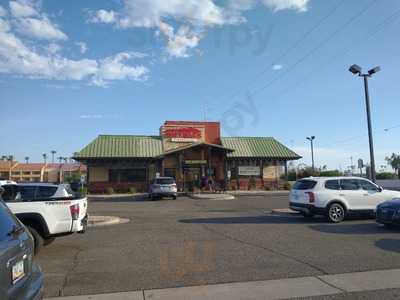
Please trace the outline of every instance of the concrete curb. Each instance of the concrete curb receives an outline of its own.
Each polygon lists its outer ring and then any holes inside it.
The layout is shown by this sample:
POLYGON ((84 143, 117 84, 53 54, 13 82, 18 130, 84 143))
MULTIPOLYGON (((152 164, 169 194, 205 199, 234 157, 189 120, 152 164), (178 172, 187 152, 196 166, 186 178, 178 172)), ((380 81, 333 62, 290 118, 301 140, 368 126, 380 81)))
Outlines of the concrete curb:
POLYGON ((289 191, 227 191, 226 193, 228 194, 240 196, 259 196, 276 195, 289 195, 289 191))
POLYGON ((232 195, 224 194, 188 194, 189 197, 193 199, 200 200, 233 200, 236 198, 232 195))
POLYGON ((88 223, 88 227, 108 226, 111 225, 123 224, 128 222, 130 221, 129 219, 112 216, 89 216, 88 223))
POLYGON ((155 300, 161 299, 166 300, 211 300, 228 299, 233 300, 284 299, 332 295, 344 295, 351 292, 363 292, 389 289, 400 288, 400 269, 388 269, 386 270, 381 270, 340 274, 308 276, 308 277, 287 278, 271 280, 214 284, 210 285, 144 290, 95 295, 74 296, 64 297, 48 298, 44 300, 48 300, 138 300, 150 299, 155 300))
POLYGON ((89 198, 95 199, 100 198, 115 198, 136 197, 146 196, 148 194, 146 193, 137 193, 133 194, 110 194, 112 195, 104 194, 90 194, 86 196, 89 198))

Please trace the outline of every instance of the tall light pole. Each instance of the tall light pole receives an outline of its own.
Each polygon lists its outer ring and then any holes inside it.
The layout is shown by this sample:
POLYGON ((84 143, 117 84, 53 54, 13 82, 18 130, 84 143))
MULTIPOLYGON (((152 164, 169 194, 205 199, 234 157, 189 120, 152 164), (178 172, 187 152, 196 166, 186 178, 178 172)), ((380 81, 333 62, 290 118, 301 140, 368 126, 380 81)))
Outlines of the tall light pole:
POLYGON ((370 107, 370 102, 368 84, 368 79, 374 74, 380 71, 380 67, 378 66, 368 71, 368 73, 363 74, 361 67, 355 64, 350 67, 349 71, 355 75, 358 75, 359 77, 363 77, 364 81, 365 99, 366 103, 366 107, 368 127, 369 142, 370 158, 371 177, 370 179, 374 182, 376 182, 376 172, 375 165, 374 150, 372 130, 371 114, 370 107))
POLYGON ((311 145, 311 149, 312 163, 312 169, 314 173, 315 171, 314 156, 314 151, 313 142, 315 138, 315 136, 310 136, 312 137, 307 137, 307 140, 309 140, 311 145))

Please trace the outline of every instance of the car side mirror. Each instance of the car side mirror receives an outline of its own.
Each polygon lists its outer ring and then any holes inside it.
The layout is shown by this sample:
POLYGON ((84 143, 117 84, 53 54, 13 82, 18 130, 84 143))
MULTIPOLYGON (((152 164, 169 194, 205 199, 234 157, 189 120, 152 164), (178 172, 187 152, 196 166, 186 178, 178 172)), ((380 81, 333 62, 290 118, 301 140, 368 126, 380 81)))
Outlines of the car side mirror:
POLYGON ((377 192, 382 192, 383 190, 384 189, 380 186, 377 187, 377 192))

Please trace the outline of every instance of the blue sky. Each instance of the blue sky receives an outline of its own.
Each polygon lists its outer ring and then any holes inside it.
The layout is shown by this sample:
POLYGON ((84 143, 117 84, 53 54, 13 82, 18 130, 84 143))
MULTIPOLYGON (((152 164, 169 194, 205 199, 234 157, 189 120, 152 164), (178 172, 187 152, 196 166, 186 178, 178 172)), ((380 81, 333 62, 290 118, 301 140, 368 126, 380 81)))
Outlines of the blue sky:
POLYGON ((196 1, 172 0, 56 1, 0 0, 0 94, 3 135, 0 141, 0 154, 13 154, 20 162, 28 155, 31 161, 41 161, 41 154, 56 150, 58 155, 69 156, 83 147, 99 134, 158 134, 158 128, 166 120, 218 120, 222 122, 224 136, 273 136, 305 157, 301 163, 310 164, 309 148, 305 136, 316 135, 316 164, 343 169, 350 165, 350 157, 368 159, 368 147, 364 99, 362 81, 346 71, 351 64, 356 63, 366 68, 379 65, 383 68, 370 82, 377 168, 384 164, 384 157, 400 150, 399 94, 397 84, 397 74, 400 67, 400 41, 397 37, 400 23, 400 3, 396 0, 375 1, 367 0, 350 1, 336 0, 200 0, 196 1))

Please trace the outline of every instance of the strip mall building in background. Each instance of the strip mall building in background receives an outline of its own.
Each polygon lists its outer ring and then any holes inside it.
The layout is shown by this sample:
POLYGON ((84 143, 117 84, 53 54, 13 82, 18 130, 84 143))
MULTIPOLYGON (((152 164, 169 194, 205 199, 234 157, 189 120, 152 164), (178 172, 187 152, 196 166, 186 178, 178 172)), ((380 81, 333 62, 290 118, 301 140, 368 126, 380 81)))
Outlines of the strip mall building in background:
POLYGON ((75 155, 74 159, 87 165, 89 192, 105 192, 109 186, 116 191, 126 191, 133 187, 140 191, 146 191, 151 181, 158 176, 170 176, 176 179, 180 191, 189 191, 200 186, 204 178, 212 178, 216 186, 224 189, 275 188, 287 174, 287 161, 300 159, 301 157, 271 137, 220 137, 220 123, 216 122, 167 121, 161 126, 159 135, 155 136, 125 135, 101 135, 75 155))

